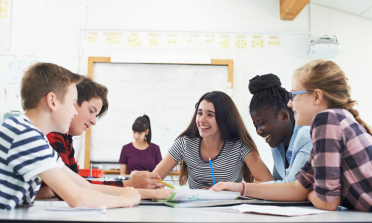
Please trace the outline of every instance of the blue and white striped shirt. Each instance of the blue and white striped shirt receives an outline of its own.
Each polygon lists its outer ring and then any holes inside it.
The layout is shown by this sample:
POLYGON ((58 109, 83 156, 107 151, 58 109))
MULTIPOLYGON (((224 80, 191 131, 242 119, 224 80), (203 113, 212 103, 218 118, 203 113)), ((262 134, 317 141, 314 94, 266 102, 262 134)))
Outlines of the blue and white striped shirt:
POLYGON ((18 206, 30 204, 34 199, 40 187, 40 180, 38 174, 55 167, 63 168, 64 164, 58 155, 49 144, 45 135, 32 124, 27 116, 23 115, 17 117, 11 117, 5 120, 0 127, 0 209, 10 210, 18 206))

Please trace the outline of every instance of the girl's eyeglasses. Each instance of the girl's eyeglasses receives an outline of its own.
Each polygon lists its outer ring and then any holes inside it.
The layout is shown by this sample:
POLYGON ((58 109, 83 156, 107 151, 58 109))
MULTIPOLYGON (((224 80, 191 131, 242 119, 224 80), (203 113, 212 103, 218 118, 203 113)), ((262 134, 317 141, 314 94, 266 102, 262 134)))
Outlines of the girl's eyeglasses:
POLYGON ((306 91, 300 91, 296 92, 289 92, 291 101, 293 101, 293 95, 298 95, 308 92, 306 91))

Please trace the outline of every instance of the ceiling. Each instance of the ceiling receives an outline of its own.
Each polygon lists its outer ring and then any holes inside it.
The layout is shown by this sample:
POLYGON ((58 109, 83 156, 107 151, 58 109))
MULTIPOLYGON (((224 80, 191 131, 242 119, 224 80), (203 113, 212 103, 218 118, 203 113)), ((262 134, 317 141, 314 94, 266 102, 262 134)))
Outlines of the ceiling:
POLYGON ((350 13, 361 16, 367 18, 372 19, 372 0, 311 0, 311 4, 312 3, 324 6, 342 11, 350 13))

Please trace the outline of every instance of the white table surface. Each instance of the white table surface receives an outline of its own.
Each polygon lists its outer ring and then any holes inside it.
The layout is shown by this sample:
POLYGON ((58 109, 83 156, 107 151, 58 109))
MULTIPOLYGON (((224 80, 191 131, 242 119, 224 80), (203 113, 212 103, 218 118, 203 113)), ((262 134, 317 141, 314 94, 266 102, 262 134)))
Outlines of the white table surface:
MULTIPOLYGON (((0 222, 12 220, 25 221, 29 220, 34 221, 56 221, 79 222, 372 222, 372 213, 340 209, 336 211, 332 211, 325 214, 312 215, 296 217, 290 217, 274 216, 254 214, 242 214, 234 213, 205 211, 201 208, 175 208, 157 205, 140 205, 132 208, 120 208, 107 210, 107 214, 74 215, 58 214, 30 214, 27 212, 27 208, 24 207, 9 211, 0 211, 0 222)), ((315 208, 313 207, 302 207, 305 208, 315 208)))

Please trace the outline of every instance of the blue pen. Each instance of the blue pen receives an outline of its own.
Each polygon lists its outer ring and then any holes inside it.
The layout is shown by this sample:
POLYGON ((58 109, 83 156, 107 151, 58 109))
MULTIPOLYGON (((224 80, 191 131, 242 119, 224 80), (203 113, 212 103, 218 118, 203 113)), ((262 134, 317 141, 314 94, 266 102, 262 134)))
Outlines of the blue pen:
POLYGON ((213 171, 212 163, 210 158, 209 157, 209 162, 211 170, 211 172, 214 186, 216 184, 213 171))

